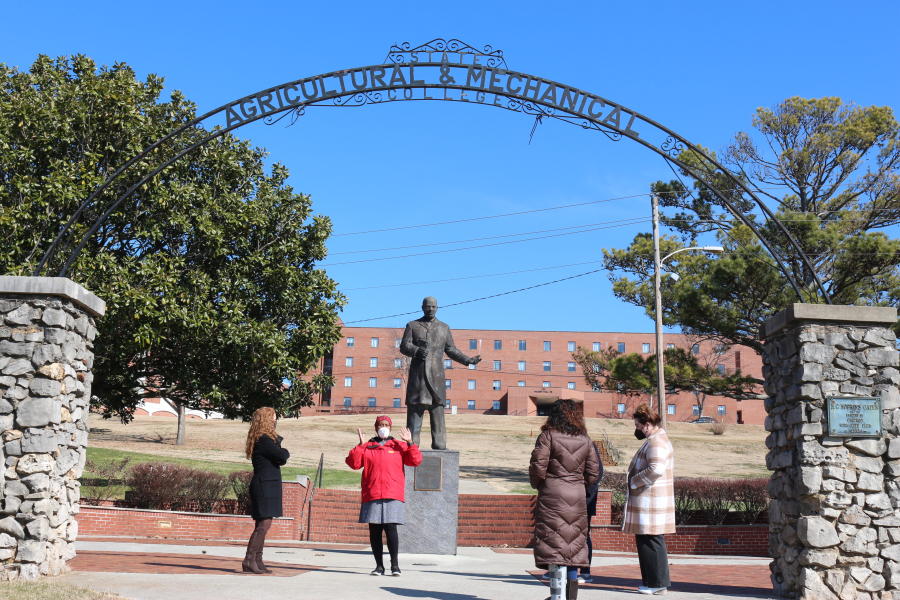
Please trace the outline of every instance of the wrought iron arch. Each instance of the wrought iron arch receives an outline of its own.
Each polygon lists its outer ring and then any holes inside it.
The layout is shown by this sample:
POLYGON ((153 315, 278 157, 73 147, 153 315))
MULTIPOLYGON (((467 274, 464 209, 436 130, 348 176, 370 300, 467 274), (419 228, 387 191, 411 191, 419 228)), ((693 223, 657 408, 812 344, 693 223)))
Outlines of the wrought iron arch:
POLYGON ((725 193, 708 185, 697 169, 679 158, 682 151, 689 150, 722 172, 734 186, 733 190, 750 198, 766 219, 774 223, 796 252, 825 301, 830 303, 829 295, 799 243, 748 185, 687 139, 648 117, 603 97, 547 79, 509 69, 502 51, 488 46, 476 48, 456 39, 439 39, 414 47, 408 42, 391 47, 383 63, 320 74, 288 82, 235 100, 197 117, 159 139, 117 169, 84 200, 63 225, 32 274, 40 276, 53 260, 63 241, 96 198, 129 169, 183 134, 208 123, 214 125, 207 135, 163 160, 109 204, 82 236, 58 271, 58 276, 66 276, 88 241, 111 214, 138 189, 176 161, 211 141, 247 124, 263 120, 270 125, 286 117, 299 118, 311 106, 351 107, 400 101, 449 101, 482 104, 544 118, 552 118, 602 133, 613 140, 630 139, 657 153, 709 187, 711 191, 734 216, 751 229, 772 257, 800 300, 805 301, 801 287, 778 250, 765 237, 756 222, 725 193))

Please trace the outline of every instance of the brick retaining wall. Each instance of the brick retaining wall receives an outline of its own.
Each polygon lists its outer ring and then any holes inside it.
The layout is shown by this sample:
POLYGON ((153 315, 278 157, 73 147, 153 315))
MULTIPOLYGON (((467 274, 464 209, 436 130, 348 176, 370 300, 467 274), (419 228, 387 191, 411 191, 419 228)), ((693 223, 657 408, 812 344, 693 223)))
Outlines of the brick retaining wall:
MULTIPOLYGON (((150 537, 175 539, 234 540, 247 539, 253 527, 252 518, 245 516, 83 506, 78 516, 80 536, 109 536, 150 537)), ((276 519, 268 536, 272 540, 308 540, 316 542, 368 544, 368 527, 357 522, 360 498, 358 490, 319 489, 305 513, 307 489, 303 484, 284 482, 284 518, 276 519)), ((532 545, 534 495, 460 494, 457 545, 462 546, 525 547, 532 545)), ((767 556, 767 528, 764 524, 743 526, 680 526, 675 535, 666 536, 670 553, 760 556, 767 556)), ((635 552, 634 536, 622 533, 617 525, 610 525, 611 492, 603 490, 598 496, 597 515, 592 521, 592 537, 595 550, 635 552)))

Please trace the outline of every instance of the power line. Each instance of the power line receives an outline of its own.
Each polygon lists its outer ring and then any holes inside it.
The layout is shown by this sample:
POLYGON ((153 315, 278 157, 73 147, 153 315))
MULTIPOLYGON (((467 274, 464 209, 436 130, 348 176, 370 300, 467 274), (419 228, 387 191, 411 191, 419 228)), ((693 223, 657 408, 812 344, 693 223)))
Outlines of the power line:
POLYGON ((439 283, 472 279, 486 278, 540 271, 557 269, 575 266, 581 266, 589 264, 597 264, 603 261, 587 261, 582 262, 527 269, 498 273, 478 275, 432 280, 412 282, 388 284, 354 288, 343 288, 344 292, 394 287, 398 287, 439 283))
POLYGON ((648 193, 639 194, 609 198, 600 200, 569 204, 543 208, 520 211, 477 217, 429 223, 368 230, 334 234, 330 237, 338 237, 395 231, 437 226, 443 225, 477 221, 513 216, 558 210, 582 206, 592 205, 626 199, 630 199, 648 196, 648 193))
MULTIPOLYGON (((590 271, 550 281, 486 296, 443 305, 442 308, 452 307, 499 297, 529 290, 557 283, 582 277, 603 271, 605 269, 597 269, 590 271)), ((351 321, 345 321, 344 324, 358 323, 412 315, 417 314, 421 311, 413 311, 364 319, 360 319, 351 321)))
POLYGON ((547 239, 601 230, 640 224, 649 220, 647 217, 643 217, 628 220, 631 222, 612 225, 593 227, 578 231, 526 238, 524 239, 514 240, 449 249, 385 257, 328 263, 324 263, 319 266, 323 267, 328 267, 340 265, 372 262, 401 259, 405 258, 469 250, 538 240, 547 239))
POLYGON ((445 245, 506 238, 558 231, 564 231, 576 229, 582 229, 596 226, 629 222, 633 221, 639 217, 628 218, 592 223, 523 232, 498 235, 439 242, 433 242, 404 246, 334 252, 329 252, 329 256, 365 253, 426 247, 445 245))

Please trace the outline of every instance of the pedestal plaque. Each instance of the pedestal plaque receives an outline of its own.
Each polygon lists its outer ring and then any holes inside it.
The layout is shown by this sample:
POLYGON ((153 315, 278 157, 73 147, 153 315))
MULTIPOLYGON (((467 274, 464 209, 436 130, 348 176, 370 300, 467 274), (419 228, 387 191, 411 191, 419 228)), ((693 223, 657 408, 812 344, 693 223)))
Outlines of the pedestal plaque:
POLYGON ((417 467, 405 467, 406 481, 406 524, 400 528, 400 552, 405 553, 446 554, 456 555, 458 508, 458 489, 459 455, 458 451, 442 450, 422 450, 423 462, 417 467))

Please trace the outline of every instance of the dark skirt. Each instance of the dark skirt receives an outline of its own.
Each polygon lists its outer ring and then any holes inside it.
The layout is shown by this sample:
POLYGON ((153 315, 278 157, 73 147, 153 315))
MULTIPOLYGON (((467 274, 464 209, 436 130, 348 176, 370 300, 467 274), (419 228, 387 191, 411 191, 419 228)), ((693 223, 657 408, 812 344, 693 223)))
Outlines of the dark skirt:
POLYGON ((278 517, 283 516, 282 499, 282 483, 280 479, 274 480, 260 480, 255 476, 251 479, 250 488, 250 514, 256 520, 278 517))

